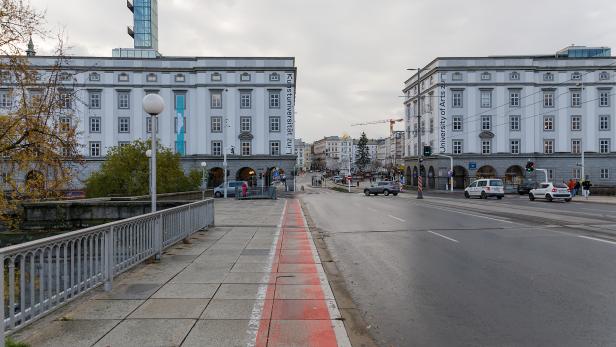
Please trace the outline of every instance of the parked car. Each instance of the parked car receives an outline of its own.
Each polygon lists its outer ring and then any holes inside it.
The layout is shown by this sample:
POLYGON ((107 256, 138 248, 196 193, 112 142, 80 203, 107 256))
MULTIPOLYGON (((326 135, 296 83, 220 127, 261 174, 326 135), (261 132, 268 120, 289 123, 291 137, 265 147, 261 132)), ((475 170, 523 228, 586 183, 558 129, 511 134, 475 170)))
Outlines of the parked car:
POLYGON ((532 180, 525 179, 522 183, 518 185, 517 190, 518 194, 520 195, 524 195, 529 194, 529 192, 533 189, 538 188, 539 185, 536 181, 532 180))
POLYGON ((342 182, 343 178, 340 176, 333 176, 332 178, 332 182, 333 181, 336 183, 342 182))
POLYGON ((500 200, 504 197, 504 192, 503 183, 501 179, 480 179, 473 182, 465 189, 464 194, 465 198, 478 197, 482 199, 486 199, 489 197, 495 197, 500 200))
POLYGON ((571 202, 571 194, 569 188, 564 184, 555 184, 551 182, 544 183, 540 183, 538 188, 532 189, 529 193, 529 198, 532 202, 536 199, 545 199, 548 201, 552 201, 556 199, 561 199, 567 202, 571 202))
POLYGON ((381 194, 387 196, 390 194, 397 196, 400 191, 400 186, 398 183, 390 181, 379 181, 374 183, 370 186, 364 189, 364 195, 369 196, 372 194, 376 195, 381 194))
MULTIPOLYGON (((245 181, 228 181, 227 184, 227 197, 231 197, 235 196, 236 188, 237 187, 241 187, 243 183, 248 183, 245 181)), ((213 189, 215 190, 214 191, 214 196, 218 198, 223 197, 225 189, 224 188, 224 183, 213 189)))

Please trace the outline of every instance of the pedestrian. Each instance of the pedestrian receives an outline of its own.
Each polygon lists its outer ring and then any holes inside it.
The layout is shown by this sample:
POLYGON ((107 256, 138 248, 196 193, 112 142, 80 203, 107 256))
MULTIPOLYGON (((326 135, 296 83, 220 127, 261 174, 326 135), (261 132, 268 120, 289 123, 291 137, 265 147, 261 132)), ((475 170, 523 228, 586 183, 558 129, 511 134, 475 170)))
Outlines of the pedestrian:
POLYGON ((587 201, 590 194, 590 189, 592 185, 593 184, 589 181, 591 180, 584 180, 582 184, 582 188, 583 196, 584 196, 587 201))
POLYGON ((248 187, 246 182, 245 181, 242 185, 242 195, 243 197, 247 197, 247 191, 248 187))
POLYGON ((572 179, 571 178, 567 184, 567 186, 571 192, 573 192, 575 185, 575 181, 572 179))
POLYGON ((574 187, 574 189, 572 195, 572 196, 576 196, 577 194, 580 190, 581 186, 579 180, 576 180, 574 187))

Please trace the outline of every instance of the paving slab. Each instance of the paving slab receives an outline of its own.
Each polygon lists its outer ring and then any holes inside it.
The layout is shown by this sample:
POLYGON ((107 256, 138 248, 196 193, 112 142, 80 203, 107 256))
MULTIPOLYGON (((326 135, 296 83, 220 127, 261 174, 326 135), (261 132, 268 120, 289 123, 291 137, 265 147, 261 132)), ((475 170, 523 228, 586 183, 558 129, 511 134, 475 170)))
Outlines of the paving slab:
POLYGON ((248 300, 244 299, 234 300, 235 299, 227 300, 228 299, 221 300, 215 299, 210 301, 207 307, 201 316, 201 319, 249 319, 252 315, 254 308, 257 303, 261 304, 263 308, 261 319, 269 319, 271 313, 273 300, 254 300, 252 299, 248 300))
POLYGON ((249 325, 249 320, 199 320, 192 329, 182 345, 182 347, 240 347, 244 347, 254 342, 249 340, 249 335, 246 333, 249 325))
POLYGON ((162 318, 170 319, 187 318, 191 318, 198 319, 208 304, 209 299, 150 299, 144 303, 128 317, 129 319, 162 318))
POLYGON ((223 283, 236 284, 264 284, 275 283, 275 279, 269 273, 261 272, 250 273, 246 272, 230 272, 224 279, 223 283))
POLYGON ((92 300, 80 304, 73 310, 64 316, 65 318, 73 320, 90 320, 113 319, 119 320, 125 318, 145 301, 143 300, 92 300))
POLYGON ((264 299, 259 297, 258 298, 258 293, 260 285, 256 284, 222 284, 213 299, 264 299))
POLYGON ((42 347, 90 346, 97 342, 102 337, 115 326, 120 323, 120 320, 70 320, 66 321, 54 321, 47 323, 47 325, 22 342, 26 343, 31 346, 42 347))
POLYGON ((159 289, 163 284, 149 283, 122 283, 124 284, 114 285, 111 292, 102 293, 97 296, 97 299, 147 299, 159 289))
POLYGON ((192 283, 168 283, 161 288, 151 297, 158 299, 180 298, 189 299, 209 299, 213 297, 220 284, 192 283))
POLYGON ((93 346, 98 347, 115 347, 138 346, 156 347, 179 346, 195 323, 194 319, 129 319, 123 321, 101 340, 93 346))
POLYGON ((271 272, 270 265, 271 264, 265 263, 236 263, 231 270, 231 272, 271 272))

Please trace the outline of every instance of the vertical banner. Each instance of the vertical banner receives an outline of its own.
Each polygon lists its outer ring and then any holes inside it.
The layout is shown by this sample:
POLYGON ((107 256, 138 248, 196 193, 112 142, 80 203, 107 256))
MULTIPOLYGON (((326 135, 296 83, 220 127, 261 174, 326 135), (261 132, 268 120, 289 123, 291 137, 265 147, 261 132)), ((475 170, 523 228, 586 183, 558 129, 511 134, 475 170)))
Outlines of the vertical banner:
POLYGON ((292 72, 290 73, 286 73, 286 83, 287 85, 285 91, 286 108, 285 123, 286 135, 285 154, 290 155, 294 154, 295 123, 294 116, 294 104, 295 100, 294 83, 294 73, 292 72))
POLYGON ((185 95, 180 94, 176 94, 175 98, 176 108, 177 126, 176 124, 177 129, 176 144, 176 151, 181 157, 185 155, 185 101, 185 95))
POLYGON ((447 152, 447 99, 446 86, 443 73, 440 77, 439 100, 439 153, 443 154, 447 152))

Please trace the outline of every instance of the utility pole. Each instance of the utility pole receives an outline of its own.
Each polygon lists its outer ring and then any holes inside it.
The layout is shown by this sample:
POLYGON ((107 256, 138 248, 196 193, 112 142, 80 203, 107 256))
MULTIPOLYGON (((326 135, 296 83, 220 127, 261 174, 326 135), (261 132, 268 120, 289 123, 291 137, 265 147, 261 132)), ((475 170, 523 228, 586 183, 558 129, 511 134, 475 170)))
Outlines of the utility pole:
POLYGON ((227 119, 228 118, 224 117, 222 127, 223 125, 223 140, 222 144, 223 150, 223 165, 224 171, 223 176, 224 182, 223 180, 224 194, 224 198, 227 199, 227 191, 228 187, 227 176, 227 165, 228 167, 227 158, 227 146, 226 135, 227 119))
POLYGON ((418 145, 418 159, 417 157, 418 165, 418 182, 417 199, 423 199, 423 193, 422 170, 421 170, 423 150, 421 135, 422 131, 421 120, 421 91, 420 76, 421 68, 417 68, 417 91, 418 89, 417 98, 417 105, 418 115, 417 119, 418 125, 418 135, 417 139, 418 145))

